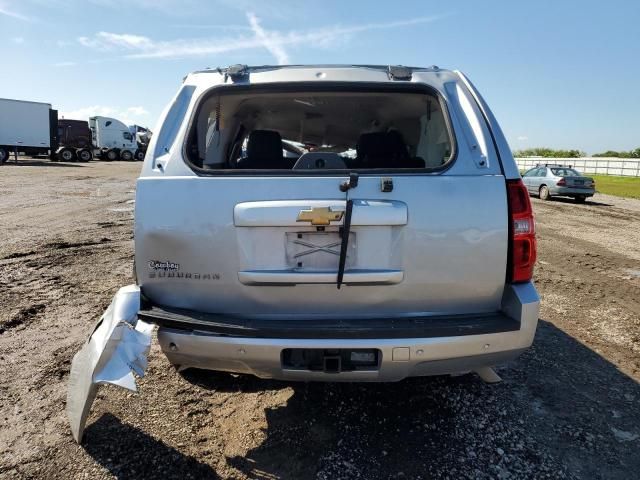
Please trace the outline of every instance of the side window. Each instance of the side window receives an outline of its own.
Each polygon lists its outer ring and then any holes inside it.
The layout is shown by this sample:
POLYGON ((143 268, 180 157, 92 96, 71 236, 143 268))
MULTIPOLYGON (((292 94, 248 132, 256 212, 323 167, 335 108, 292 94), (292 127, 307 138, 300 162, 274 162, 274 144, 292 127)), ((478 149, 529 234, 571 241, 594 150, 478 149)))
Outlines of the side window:
POLYGON ((127 141, 132 141, 133 138, 131 133, 129 132, 123 132, 123 135, 124 139, 129 140, 127 141))

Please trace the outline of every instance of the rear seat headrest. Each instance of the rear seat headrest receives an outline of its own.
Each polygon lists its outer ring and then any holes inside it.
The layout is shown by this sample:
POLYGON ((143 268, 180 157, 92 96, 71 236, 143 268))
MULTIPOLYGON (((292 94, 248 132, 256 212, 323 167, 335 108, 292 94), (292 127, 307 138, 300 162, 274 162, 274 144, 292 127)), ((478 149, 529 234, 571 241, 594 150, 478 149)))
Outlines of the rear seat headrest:
POLYGON ((400 132, 393 130, 388 132, 375 132, 362 134, 359 139, 356 148, 357 156, 357 160, 362 163, 365 168, 383 168, 387 167, 391 168, 395 167, 400 168, 405 167, 404 163, 410 158, 406 145, 400 132))
POLYGON ((282 141, 281 136, 278 132, 269 130, 255 130, 250 133, 247 144, 247 158, 251 161, 273 161, 282 159, 282 141))

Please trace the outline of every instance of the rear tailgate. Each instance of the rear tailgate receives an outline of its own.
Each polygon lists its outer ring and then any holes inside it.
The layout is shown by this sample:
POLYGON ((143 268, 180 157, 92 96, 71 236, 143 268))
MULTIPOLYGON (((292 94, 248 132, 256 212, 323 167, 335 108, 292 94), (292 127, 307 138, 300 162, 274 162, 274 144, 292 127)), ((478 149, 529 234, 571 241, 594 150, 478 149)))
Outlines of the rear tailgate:
POLYGON ((338 264, 338 255, 321 251, 300 257, 302 265, 286 256, 291 253, 291 236, 306 235, 307 250, 333 243, 331 239, 338 239, 338 226, 325 227, 325 232, 318 232, 316 227, 296 222, 299 212, 321 204, 338 211, 345 208, 338 188, 341 178, 297 178, 294 184, 284 179, 244 178, 203 178, 138 181, 138 197, 152 205, 164 205, 137 222, 136 237, 137 274, 147 296, 161 304, 204 311, 254 314, 285 313, 357 313, 369 315, 414 312, 476 312, 497 309, 504 285, 507 250, 507 210, 504 178, 500 176, 442 176, 399 176, 393 178, 394 190, 392 195, 381 196, 379 177, 360 178, 360 186, 350 194, 355 199, 350 256, 345 274, 346 286, 338 291, 335 281, 338 264), (179 198, 184 194, 184 201, 166 203, 165 198, 179 198), (277 201, 263 199, 272 197, 278 191, 277 201))

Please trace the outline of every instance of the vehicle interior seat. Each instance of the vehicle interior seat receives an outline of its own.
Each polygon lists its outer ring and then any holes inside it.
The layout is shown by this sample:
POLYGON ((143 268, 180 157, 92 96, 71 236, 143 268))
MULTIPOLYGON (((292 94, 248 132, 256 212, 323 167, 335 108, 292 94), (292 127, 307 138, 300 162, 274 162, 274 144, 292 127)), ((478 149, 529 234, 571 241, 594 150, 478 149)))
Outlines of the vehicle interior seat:
POLYGON ((389 130, 386 135, 390 150, 394 159, 394 164, 397 164, 396 168, 425 168, 425 163, 423 159, 418 157, 411 157, 406 144, 400 132, 396 130, 389 130))
POLYGON ((247 156, 238 161, 238 168, 247 169, 284 169, 292 167, 292 161, 283 158, 282 138, 278 132, 269 130, 253 130, 249 135, 247 145, 247 156))
POLYGON ((421 158, 415 157, 411 157, 408 150, 401 133, 395 130, 387 132, 380 132, 366 133, 361 135, 356 146, 356 163, 358 168, 425 168, 425 163, 421 158))

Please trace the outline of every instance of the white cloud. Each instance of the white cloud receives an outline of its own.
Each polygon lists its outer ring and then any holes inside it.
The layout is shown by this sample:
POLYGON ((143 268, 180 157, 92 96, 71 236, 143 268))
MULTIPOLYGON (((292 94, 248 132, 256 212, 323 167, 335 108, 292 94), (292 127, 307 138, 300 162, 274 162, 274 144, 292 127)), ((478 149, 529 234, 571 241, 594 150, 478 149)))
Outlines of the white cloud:
POLYGON ((528 139, 528 137, 523 135, 519 136, 517 138, 518 141, 527 141, 528 139))
POLYGON ((148 38, 143 36, 130 34, 118 34, 100 31, 92 38, 84 36, 76 38, 82 46, 108 51, 120 49, 142 51, 153 48, 153 42, 148 38))
POLYGON ((7 16, 16 19, 24 21, 29 21, 27 22, 33 21, 33 18, 19 13, 11 9, 6 6, 6 2, 0 0, 0 15, 7 16))
POLYGON ((149 112, 143 106, 131 106, 126 108, 122 108, 102 105, 91 105, 93 106, 84 107, 69 111, 64 111, 60 113, 61 118, 85 120, 93 116, 103 116, 116 118, 128 125, 137 124, 148 125, 150 120, 149 112))
POLYGON ((136 35, 99 32, 92 37, 79 37, 77 42, 87 47, 108 51, 118 51, 126 58, 177 58, 212 55, 244 50, 265 48, 273 55, 279 63, 289 63, 289 56, 284 47, 301 45, 319 48, 325 48, 339 44, 347 40, 353 35, 369 31, 392 29, 433 22, 443 18, 443 15, 424 17, 381 23, 372 23, 348 26, 332 25, 310 30, 282 32, 265 30, 256 16, 251 13, 247 14, 253 36, 241 35, 236 37, 216 38, 182 39, 166 41, 159 41, 136 35))
POLYGON ((143 36, 130 34, 117 34, 106 32, 99 32, 98 38, 106 44, 112 46, 135 50, 144 50, 153 47, 153 42, 148 38, 143 36))
POLYGON ((258 19, 254 14, 249 12, 247 15, 248 21, 255 36, 262 44, 277 60, 278 64, 282 65, 290 63, 288 54, 280 42, 279 34, 265 31, 260 24, 258 19))
POLYGON ((25 41, 24 37, 18 36, 19 37, 15 37, 11 38, 11 41, 16 44, 23 44, 25 41))

